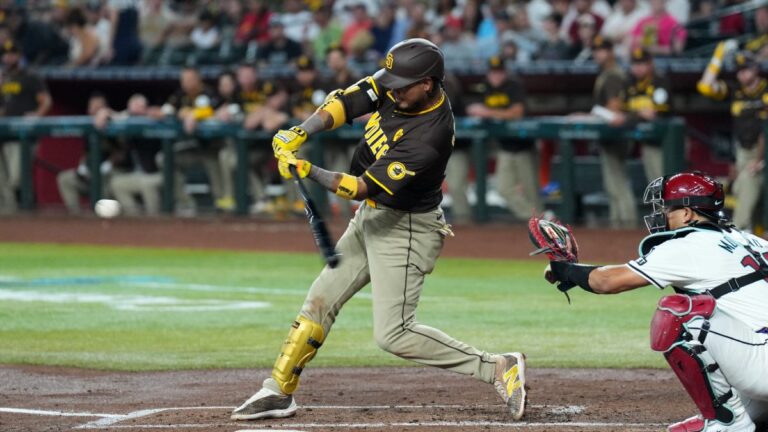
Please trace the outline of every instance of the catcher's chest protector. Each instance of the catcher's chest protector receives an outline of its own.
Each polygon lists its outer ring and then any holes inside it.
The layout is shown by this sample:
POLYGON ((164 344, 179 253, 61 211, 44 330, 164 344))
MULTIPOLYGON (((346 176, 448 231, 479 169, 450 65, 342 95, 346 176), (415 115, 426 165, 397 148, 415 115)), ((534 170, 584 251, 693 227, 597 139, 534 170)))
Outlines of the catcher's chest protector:
POLYGON ((687 329, 687 324, 693 321, 701 323, 702 327, 709 327, 706 318, 711 317, 715 307, 715 299, 707 295, 689 296, 677 294, 661 298, 651 324, 651 348, 664 353, 665 358, 699 409, 704 419, 720 421, 727 424, 733 420, 734 414, 725 404, 732 395, 731 390, 716 396, 710 380, 711 373, 719 373, 717 364, 711 357, 702 343, 706 334, 703 328, 700 334, 701 341, 693 339, 687 329))

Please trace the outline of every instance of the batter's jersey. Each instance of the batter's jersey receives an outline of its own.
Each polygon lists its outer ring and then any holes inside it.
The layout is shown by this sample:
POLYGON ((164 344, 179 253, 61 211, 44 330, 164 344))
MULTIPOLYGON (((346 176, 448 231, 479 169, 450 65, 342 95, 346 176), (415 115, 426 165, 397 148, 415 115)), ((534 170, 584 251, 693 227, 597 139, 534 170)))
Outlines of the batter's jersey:
MULTIPOLYGON (((750 234, 743 233, 734 229, 728 232, 712 226, 686 227, 673 231, 653 234, 645 238, 641 243, 641 251, 648 249, 650 245, 661 242, 639 258, 629 262, 626 266, 660 289, 670 285, 680 292, 691 294, 701 294, 731 279, 754 272, 760 266, 755 258, 745 246, 749 247, 764 260, 768 259, 768 242, 750 234)), ((756 331, 768 327, 768 282, 760 280, 716 299, 718 310, 744 323, 756 331)))
POLYGON ((370 199, 394 209, 415 212, 425 212, 436 208, 442 201, 442 185, 448 160, 452 152, 455 138, 454 119, 448 98, 441 89, 437 104, 423 111, 415 113, 399 112, 391 92, 381 87, 371 77, 367 77, 349 89, 341 97, 348 120, 373 112, 365 127, 364 136, 356 147, 351 166, 351 174, 362 177, 367 186, 370 199))

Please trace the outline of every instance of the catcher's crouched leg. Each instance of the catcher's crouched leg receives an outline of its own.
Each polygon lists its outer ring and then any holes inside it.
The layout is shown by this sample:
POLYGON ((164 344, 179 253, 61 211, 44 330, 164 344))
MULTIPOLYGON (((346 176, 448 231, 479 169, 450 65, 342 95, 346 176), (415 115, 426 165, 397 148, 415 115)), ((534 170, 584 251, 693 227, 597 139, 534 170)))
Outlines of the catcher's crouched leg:
POLYGON ((695 422, 704 431, 709 430, 709 426, 721 425, 745 426, 745 428, 738 427, 733 430, 750 431, 749 426, 752 422, 746 414, 740 400, 723 376, 718 365, 703 345, 709 324, 706 319, 712 316, 715 308, 715 299, 709 296, 701 295, 692 297, 678 294, 662 297, 659 302, 651 324, 651 346, 653 350, 661 352, 700 411, 703 421, 692 419, 670 426, 669 431, 688 431, 695 422), (688 326, 694 323, 703 328, 698 333, 698 338, 694 338, 688 326))
POLYGON ((298 386, 300 375, 305 364, 312 359, 324 341, 324 330, 320 324, 300 315, 294 323, 284 343, 281 351, 273 367, 272 376, 284 394, 292 394, 298 386))

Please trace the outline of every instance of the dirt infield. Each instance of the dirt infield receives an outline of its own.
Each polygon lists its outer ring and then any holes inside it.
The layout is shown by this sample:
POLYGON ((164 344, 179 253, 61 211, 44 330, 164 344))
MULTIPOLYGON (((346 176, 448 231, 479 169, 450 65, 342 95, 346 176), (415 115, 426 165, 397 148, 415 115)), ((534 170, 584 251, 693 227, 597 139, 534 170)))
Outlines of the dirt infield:
MULTIPOLYGON (((260 251, 312 252, 316 250, 306 222, 301 218, 282 222, 232 218, 183 219, 175 218, 105 220, 92 217, 73 217, 31 215, 0 218, 0 242, 52 242, 72 244, 95 244, 158 247, 207 248, 260 251)), ((446 241, 443 256, 507 259, 527 259, 532 247, 524 225, 494 224, 485 226, 467 225, 453 227, 456 235, 446 241)), ((580 246, 582 261, 621 262, 635 257, 638 243, 647 232, 640 230, 601 230, 576 228, 575 232, 580 246)), ((346 221, 334 221, 329 227, 334 238, 339 238, 346 226, 346 221)))
POLYGON ((0 406, 31 411, 0 412, 0 431, 130 430, 145 431, 169 430, 212 431, 266 430, 345 431, 494 431, 499 430, 552 431, 653 431, 693 413, 694 409, 671 372, 651 370, 574 370, 530 369, 529 380, 531 386, 529 411, 521 422, 512 422, 491 386, 466 377, 431 368, 308 369, 296 400, 302 408, 294 418, 252 422, 229 421, 229 412, 257 389, 268 370, 229 370, 138 373, 121 373, 45 367, 6 367, 0 369, 0 406), (69 416, 53 415, 61 411, 68 412, 69 416))
MULTIPOLYGON (((569 370, 537 369, 533 359, 528 379, 531 386, 529 411, 521 423, 510 421, 492 387, 472 379, 435 369, 419 368, 307 369, 297 403, 304 407, 295 418, 238 424, 227 417, 232 408, 258 389, 261 380, 269 373, 265 370, 227 370, 132 373, 29 366, 0 366, 0 431, 124 430, 151 431, 163 430, 218 431, 263 430, 344 431, 485 431, 508 430, 549 431, 652 431, 693 414, 695 408, 669 370, 569 370)), ((179 219, 111 220, 49 216, 0 218, 0 242, 46 242, 166 247, 313 252, 314 248, 305 221, 271 222, 236 219, 183 220, 179 219)), ((456 226, 456 237, 447 241, 444 255, 505 259, 526 259, 531 248, 524 225, 495 225, 482 227, 456 226)), ((601 231, 576 229, 584 261, 619 262, 632 258, 643 231, 601 231)), ((344 229, 344 223, 334 223, 330 229, 337 238, 344 229)))

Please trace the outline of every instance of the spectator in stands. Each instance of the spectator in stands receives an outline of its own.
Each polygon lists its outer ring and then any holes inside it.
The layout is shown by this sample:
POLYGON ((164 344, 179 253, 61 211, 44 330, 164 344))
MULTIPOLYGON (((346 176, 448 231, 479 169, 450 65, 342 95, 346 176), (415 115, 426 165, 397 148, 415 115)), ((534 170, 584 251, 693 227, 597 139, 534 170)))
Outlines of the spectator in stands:
POLYGON ((768 115, 765 108, 765 101, 768 97, 768 80, 761 77, 759 65, 749 51, 744 51, 735 56, 737 82, 726 82, 718 79, 721 65, 728 50, 727 42, 718 45, 711 61, 698 84, 697 89, 706 96, 718 100, 730 99, 730 110, 733 120, 733 133, 735 140, 736 177, 732 185, 731 191, 737 198, 732 220, 738 229, 751 230, 755 221, 755 214, 762 195, 763 180, 765 165, 764 155, 765 137, 762 130, 768 115))
POLYGON ((170 10, 166 7, 164 7, 163 0, 142 0, 139 6, 139 36, 142 47, 142 61, 145 63, 152 63, 160 51, 164 42, 166 35, 166 29, 171 23, 172 19, 170 10))
POLYGON ((316 10, 313 15, 313 23, 310 27, 309 32, 309 37, 312 42, 312 48, 316 60, 320 60, 324 58, 329 48, 336 46, 340 46, 340 42, 342 33, 342 29, 339 23, 331 14, 331 8, 324 6, 316 10))
POLYGON ((260 47, 257 52, 256 58, 261 66, 274 65, 288 65, 302 54, 302 47, 296 42, 286 37, 284 31, 284 25, 279 18, 274 18, 270 21, 269 28, 270 39, 260 47))
MULTIPOLYGON (((539 195, 535 141, 522 139, 499 141, 499 150, 497 154, 496 181, 498 192, 505 200, 514 217, 520 221, 528 220, 533 212, 542 210, 539 195)), ((504 121, 519 120, 525 116, 526 108, 526 93, 522 83, 507 73, 505 65, 499 57, 492 57, 488 62, 488 70, 485 81, 481 87, 483 102, 470 104, 467 108, 467 114, 471 117, 486 120, 497 120, 504 121)))
POLYGON ((603 7, 602 3, 591 0, 573 0, 567 12, 564 16, 562 25, 564 33, 563 35, 570 44, 580 47, 579 49, 583 48, 581 40, 579 36, 579 19, 586 15, 593 17, 595 30, 598 34, 601 30, 604 22, 604 17, 610 13, 610 6, 603 7))
POLYGON ((111 50, 112 25, 106 14, 106 7, 100 2, 89 2, 84 9, 87 25, 92 29, 98 40, 99 44, 98 50, 99 54, 99 58, 95 60, 96 64, 108 63, 111 50))
POLYGON ((351 44, 357 34, 361 32, 369 32, 373 26, 373 21, 368 14, 365 3, 358 3, 350 6, 352 17, 351 23, 344 28, 341 40, 341 45, 349 55, 352 50, 351 44))
MULTIPOLYGON (((646 121, 650 122, 668 115, 671 110, 671 101, 670 84, 665 76, 655 71, 653 57, 649 51, 641 48, 635 48, 631 54, 630 80, 626 89, 627 101, 626 100, 627 123, 633 124, 639 121, 646 121)), ((663 156, 660 141, 641 143, 643 165, 647 181, 650 182, 664 175, 663 156)))
POLYGON ((282 11, 280 17, 285 26, 285 33, 286 37, 300 44, 310 41, 309 36, 309 29, 312 23, 313 17, 311 12, 307 10, 306 5, 302 0, 286 0, 282 2, 282 11))
POLYGON ((477 59, 477 45, 475 39, 471 34, 462 31, 462 21, 454 17, 450 16, 445 19, 444 26, 440 33, 441 39, 439 45, 444 55, 446 68, 450 69, 465 68, 475 63, 477 59))
POLYGON ((482 59, 487 59, 493 56, 498 56, 501 48, 502 37, 506 32, 511 31, 512 27, 510 18, 507 12, 501 8, 495 11, 489 11, 493 15, 484 18, 478 30, 477 37, 478 54, 482 59))
POLYGON ((568 43, 561 37, 559 29, 563 18, 558 13, 553 13, 546 18, 543 23, 543 27, 545 35, 545 39, 541 44, 536 56, 536 60, 563 60, 573 58, 572 49, 568 43))
MULTIPOLYGON (((12 41, 7 41, 2 47, 3 81, 0 90, 2 97, 2 116, 9 117, 29 117, 36 118, 44 116, 48 113, 52 105, 51 96, 45 83, 41 78, 24 67, 21 61, 22 54, 18 45, 12 41)), ((21 159, 20 148, 21 144, 17 141, 7 141, 0 143, 0 205, 0 213, 12 213, 17 209, 16 189, 20 184, 21 176, 20 167, 21 159)))
MULTIPOLYGON (((73 168, 61 171, 57 176, 57 180, 58 190, 68 212, 73 215, 77 215, 81 213, 80 196, 88 194, 91 180, 87 154, 90 149, 87 144, 85 147, 85 154, 80 160, 77 166, 73 168)), ((109 175, 111 171, 113 160, 109 157, 114 155, 114 149, 106 145, 102 150, 103 160, 100 166, 101 181, 102 187, 102 196, 110 196, 108 188, 109 175)), ((96 119, 97 114, 104 110, 109 111, 108 103, 104 95, 100 93, 94 93, 89 98, 87 106, 87 115, 92 116, 96 119)), ((97 122, 95 122, 97 127, 102 126, 97 122)), ((106 140, 101 143, 106 144, 106 140)))
POLYGON ((574 63, 583 63, 592 59, 592 44, 594 39, 597 34, 596 23, 595 18, 589 14, 583 14, 577 19, 578 29, 578 43, 573 47, 578 50, 576 55, 574 58, 574 63))
POLYGON ((519 54, 517 60, 520 61, 530 61, 535 55, 539 48, 540 43, 544 38, 544 33, 540 30, 532 28, 526 8, 521 7, 517 7, 512 17, 512 29, 506 34, 502 34, 502 44, 510 40, 514 41, 518 49, 519 54))
POLYGON ((617 55, 623 59, 628 59, 632 40, 631 33, 642 18, 646 17, 649 13, 649 9, 645 0, 620 0, 615 3, 612 13, 607 18, 600 33, 614 45, 617 55))
MULTIPOLYGON (((122 212, 128 216, 136 216, 141 214, 143 206, 144 213, 150 216, 159 215, 161 204, 160 193, 163 181, 157 162, 161 149, 161 143, 157 140, 131 138, 120 141, 120 150, 113 159, 115 168, 109 179, 109 188, 117 201, 121 204, 122 212), (136 198, 141 197, 141 205, 136 198)), ((121 112, 113 112, 107 108, 97 114, 96 123, 97 127, 105 127, 108 121, 119 121, 132 117, 144 117, 152 115, 146 97, 140 94, 134 94, 129 98, 126 109, 121 112)))
POLYGON ((290 89, 289 104, 290 112, 293 118, 303 121, 307 119, 325 99, 326 92, 323 89, 323 83, 315 67, 314 62, 310 57, 302 55, 296 60, 296 80, 292 89, 290 89))
POLYGON ((362 75, 364 71, 369 70, 378 63, 380 57, 378 53, 371 48, 374 42, 372 34, 368 31, 362 31, 357 33, 350 42, 348 58, 348 62, 351 69, 362 75))
POLYGON ((270 38, 269 31, 269 25, 273 18, 273 14, 263 0, 246 0, 247 5, 247 9, 240 22, 237 27, 234 38, 236 44, 245 45, 254 40, 258 44, 266 43, 270 38))
POLYGON ((284 111, 288 97, 287 92, 276 83, 268 81, 260 81, 255 65, 248 63, 243 63, 238 68, 236 74, 245 116, 243 127, 250 130, 261 128, 268 131, 275 131, 289 119, 288 115, 284 111))
POLYGON ((328 78, 323 85, 323 89, 328 93, 337 89, 345 89, 363 77, 355 73, 348 65, 347 58, 343 50, 340 46, 334 46, 328 50, 325 58, 325 62, 330 72, 328 78))
POLYGON ((674 17, 681 26, 684 26, 689 21, 690 13, 690 0, 664 0, 666 4, 666 8, 669 13, 674 17))
POLYGON ((87 23, 83 11, 78 8, 70 9, 65 20, 66 31, 69 36, 70 47, 69 56, 69 66, 82 66, 95 65, 100 57, 100 46, 99 39, 94 30, 87 23))
POLYGON ((109 19, 111 31, 108 49, 103 58, 112 65, 134 65, 141 59, 141 42, 139 36, 139 13, 136 0, 108 0, 104 11, 109 19))
POLYGON ((374 40, 372 48, 375 51, 381 56, 385 55, 391 47, 391 42, 394 28, 395 18, 395 9, 393 5, 388 4, 384 4, 380 9, 378 14, 374 20, 374 23, 370 30, 374 40))
POLYGON ((62 64, 67 62, 68 56, 68 44, 55 27, 48 23, 30 19, 26 8, 9 9, 7 20, 13 39, 20 47, 27 65, 32 66, 47 64, 62 64))
POLYGON ((650 54, 656 56, 672 56, 680 54, 684 49, 687 36, 685 28, 680 24, 676 18, 667 11, 665 0, 650 0, 650 14, 640 20, 632 31, 632 50, 639 47, 649 51, 650 54))
MULTIPOLYGON (((218 143, 197 139, 193 135, 197 127, 198 122, 211 118, 214 114, 212 103, 213 96, 211 91, 205 86, 198 70, 192 67, 185 67, 180 73, 180 89, 171 96, 162 108, 164 113, 173 114, 183 124, 184 130, 189 136, 174 144, 176 178, 183 179, 183 171, 195 166, 202 165, 205 171, 209 181, 214 202, 222 198, 221 175, 218 159, 218 143)), ((194 214, 196 210, 196 204, 184 189, 184 181, 177 181, 175 195, 180 215, 194 214)))
POLYGON ((220 41, 220 34, 218 26, 216 24, 216 17, 209 9, 204 9, 199 15, 197 23, 193 29, 190 38, 192 44, 198 51, 208 51, 216 47, 220 41))
MULTIPOLYGON (((746 22, 742 12, 735 12, 721 17, 718 23, 718 30, 717 35, 734 37, 745 33, 746 29, 746 22)), ((728 8, 740 5, 745 0, 724 0, 723 8, 728 8)))
POLYGON ((755 60, 760 61, 768 60, 768 6, 763 6, 756 9, 754 13, 754 37, 745 43, 744 48, 753 53, 755 60))
MULTIPOLYGON (((633 228, 637 226, 638 219, 634 195, 626 167, 626 159, 630 151, 630 143, 623 140, 601 141, 599 145, 601 161, 603 187, 608 196, 609 202, 609 221, 612 228, 633 228)), ((616 60, 613 43, 603 36, 596 36, 592 47, 595 61, 600 68, 600 72, 595 82, 593 94, 594 104, 593 113, 610 124, 616 126, 625 124, 625 116, 623 112, 626 96, 627 76, 616 60)))

